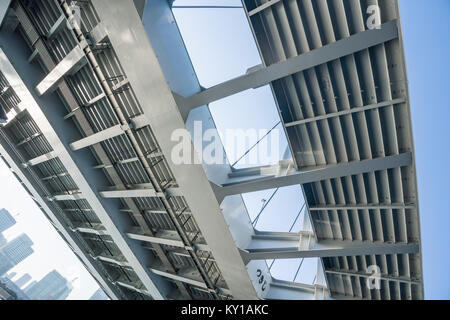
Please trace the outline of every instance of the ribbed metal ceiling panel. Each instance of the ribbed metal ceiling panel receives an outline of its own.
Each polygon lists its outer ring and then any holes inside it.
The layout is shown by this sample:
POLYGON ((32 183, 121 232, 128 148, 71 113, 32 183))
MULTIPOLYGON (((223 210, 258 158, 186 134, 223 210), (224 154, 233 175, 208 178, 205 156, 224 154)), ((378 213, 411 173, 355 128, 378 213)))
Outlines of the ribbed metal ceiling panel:
MULTIPOLYGON (((332 61, 276 81, 272 85, 294 158, 299 169, 386 157, 413 151, 406 73, 401 35, 399 38, 332 61), (355 108, 374 105, 386 101, 385 106, 357 112, 351 112, 355 108), (314 119, 331 113, 330 117, 314 119), (401 102, 392 103, 396 99, 401 102)), ((405 167, 310 183, 303 186, 309 207, 332 207, 309 212, 317 238, 366 242, 399 243, 420 243, 419 222, 415 170, 414 165, 405 167), (358 209, 357 206, 374 205, 373 209, 358 209), (395 204, 400 205, 393 209, 389 208, 395 204)), ((245 5, 263 60, 266 66, 315 50, 368 29, 366 22, 370 15, 367 10, 372 5, 379 6, 381 15, 381 23, 399 19, 398 1, 390 0, 371 1, 359 0, 340 1, 336 0, 283 0, 279 1, 257 0, 245 0, 245 5)), ((391 255, 324 258, 323 263, 332 294, 368 299, 423 299, 423 292, 421 260, 420 254, 396 254, 391 255), (383 276, 380 291, 367 288, 367 266, 378 265, 383 276)))

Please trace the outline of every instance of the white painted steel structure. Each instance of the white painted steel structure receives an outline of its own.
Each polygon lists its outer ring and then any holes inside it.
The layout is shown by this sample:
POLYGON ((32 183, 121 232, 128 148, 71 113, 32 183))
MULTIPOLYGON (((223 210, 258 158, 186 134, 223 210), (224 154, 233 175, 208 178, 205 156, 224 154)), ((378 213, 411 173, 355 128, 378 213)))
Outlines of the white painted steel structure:
POLYGON ((171 1, 92 0, 79 2, 81 17, 79 25, 67 0, 14 0, 0 7, 0 102, 9 120, 0 129, 0 155, 55 227, 112 299, 423 299, 423 291, 417 190, 407 84, 397 0, 374 0, 244 0, 243 5, 264 63, 242 76, 207 89, 200 87, 171 10, 171 1), (175 164, 170 155, 175 143, 170 134, 181 127, 192 131, 194 121, 202 121, 203 127, 215 129, 207 104, 239 92, 267 84, 271 85, 288 139, 292 158, 281 161, 279 165, 235 170, 225 160, 223 165, 175 164), (241 193, 301 184, 307 205, 309 221, 299 233, 260 232, 252 227, 241 193), (314 285, 307 285, 273 279, 265 259, 291 259, 321 257, 314 285), (365 23, 369 5, 378 5, 381 11, 381 28, 369 29, 365 23), (381 269, 379 289, 370 289, 368 268, 373 264, 381 269))

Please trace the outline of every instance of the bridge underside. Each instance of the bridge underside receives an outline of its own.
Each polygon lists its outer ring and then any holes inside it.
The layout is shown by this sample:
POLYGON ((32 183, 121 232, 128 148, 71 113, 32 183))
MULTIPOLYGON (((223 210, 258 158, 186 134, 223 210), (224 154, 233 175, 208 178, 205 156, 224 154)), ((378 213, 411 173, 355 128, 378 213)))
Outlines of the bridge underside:
POLYGON ((114 299, 294 299, 348 298, 355 299, 423 299, 423 290, 418 203, 408 89, 397 0, 305 1, 275 0, 243 0, 243 6, 264 64, 244 75, 210 88, 201 88, 171 11, 170 1, 95 0, 79 2, 81 20, 74 19, 69 0, 14 0, 0 6, 0 102, 6 121, 0 126, 0 154, 48 218, 109 296, 114 299), (231 95, 267 84, 271 86, 293 157, 277 165, 235 170, 231 165, 177 164, 170 157, 176 142, 171 140, 171 133, 182 127, 192 131, 193 121, 202 121, 204 126, 215 129, 207 104, 231 95), (298 233, 262 232, 254 229, 241 194, 301 184, 309 220, 298 233), (321 258, 316 281, 312 286, 272 278, 266 259, 321 258), (375 29, 366 25, 367 8, 373 4, 380 9, 381 24, 375 29), (380 288, 369 288, 370 266, 379 267, 380 288))

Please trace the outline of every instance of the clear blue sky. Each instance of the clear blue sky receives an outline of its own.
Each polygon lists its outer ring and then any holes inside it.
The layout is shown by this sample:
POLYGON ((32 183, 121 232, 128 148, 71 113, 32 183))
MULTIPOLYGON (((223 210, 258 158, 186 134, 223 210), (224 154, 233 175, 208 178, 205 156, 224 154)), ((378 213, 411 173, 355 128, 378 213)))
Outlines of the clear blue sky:
MULTIPOLYGON (((450 70, 448 33, 450 29, 450 0, 400 0, 402 23, 408 68, 419 190, 426 299, 450 299, 450 267, 448 231, 450 224, 450 216, 445 205, 450 177, 447 161, 450 157, 449 143, 450 133, 449 125, 450 113, 449 99, 444 95, 450 90, 448 77, 450 70)), ((245 73, 246 69, 261 63, 246 19, 242 9, 211 10, 185 9, 174 9, 176 17, 201 84, 206 87, 245 73)), ((74 267, 78 268, 79 263, 63 242, 57 240, 57 235, 30 199, 18 201, 27 194, 0 163, 0 206, 11 210, 13 214, 22 213, 18 218, 18 227, 6 235, 13 236, 23 231, 29 233, 36 244, 35 248, 37 252, 34 259, 20 265, 20 273, 29 272, 36 277, 41 277, 54 266, 64 275, 73 279, 74 267)), ((264 87, 257 90, 251 90, 214 103, 210 107, 218 128, 271 128, 279 119, 269 87, 264 87)), ((276 195, 260 220, 259 228, 286 231, 297 214, 302 202, 301 190, 298 186, 283 189, 276 195)), ((96 288, 96 284, 84 270, 75 272, 80 274, 80 280, 72 298, 88 298, 96 288)), ((279 261, 272 270, 278 278, 292 280, 299 261, 279 261)), ((269 199, 272 190, 244 195, 250 214, 254 218, 260 209, 262 198, 269 199)), ((240 0, 177 0, 174 5, 196 5, 215 4, 240 5, 240 0)), ((308 260, 302 268, 297 281, 310 283, 314 276, 315 260, 308 260)), ((281 137, 281 152, 285 145, 284 137, 281 137)), ((297 222, 295 231, 300 227, 297 222)))

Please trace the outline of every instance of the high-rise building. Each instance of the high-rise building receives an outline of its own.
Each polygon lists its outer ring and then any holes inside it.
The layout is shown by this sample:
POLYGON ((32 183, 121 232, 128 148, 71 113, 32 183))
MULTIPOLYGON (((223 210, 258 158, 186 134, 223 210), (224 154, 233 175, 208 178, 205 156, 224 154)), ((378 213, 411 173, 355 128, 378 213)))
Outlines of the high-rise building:
POLYGON ((28 284, 23 290, 25 292, 29 291, 33 286, 37 284, 37 281, 34 280, 28 284))
POLYGON ((5 238, 1 232, 0 233, 0 248, 4 246, 7 242, 6 238, 5 238))
POLYGON ((17 285, 17 286, 21 288, 32 279, 31 276, 27 273, 23 275, 18 279, 13 282, 17 285))
POLYGON ((3 254, 14 266, 18 264, 33 253, 34 251, 31 246, 34 245, 32 241, 26 234, 22 234, 6 244, 0 250, 3 254))
POLYGON ((68 296, 69 296, 73 289, 73 287, 72 283, 68 282, 67 283, 67 284, 58 291, 60 292, 56 292, 52 297, 50 300, 66 300, 68 296))
POLYGON ((0 233, 6 230, 15 224, 16 222, 12 215, 5 209, 0 209, 0 233))
POLYGON ((9 279, 11 280, 18 274, 15 272, 10 272, 12 273, 9 273, 5 276, 9 279))
POLYGON ((100 288, 88 299, 91 300, 109 300, 109 298, 101 288, 100 288))
POLYGON ((61 275, 55 270, 53 270, 42 278, 42 279, 35 284, 29 288, 27 287, 24 292, 33 300, 63 300, 69 295, 73 288, 71 284, 61 275))
POLYGON ((0 282, 0 300, 17 300, 17 295, 10 289, 4 284, 0 282))
POLYGON ((14 282, 8 277, 0 277, 0 282, 5 286, 15 293, 17 297, 17 299, 22 300, 29 300, 29 298, 23 290, 14 282))

